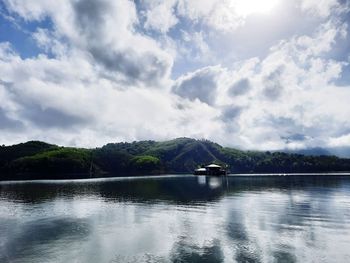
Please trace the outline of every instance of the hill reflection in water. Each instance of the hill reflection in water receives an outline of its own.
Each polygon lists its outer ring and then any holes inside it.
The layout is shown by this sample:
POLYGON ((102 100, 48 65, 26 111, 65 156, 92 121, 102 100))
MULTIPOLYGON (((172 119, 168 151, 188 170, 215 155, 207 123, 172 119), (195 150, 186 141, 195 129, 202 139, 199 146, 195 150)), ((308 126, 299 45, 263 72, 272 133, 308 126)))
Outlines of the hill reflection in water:
POLYGON ((341 176, 241 177, 170 176, 168 177, 126 178, 73 181, 52 181, 0 183, 0 262, 7 262, 218 262, 321 262, 346 262, 350 257, 347 247, 350 241, 350 178, 341 176))

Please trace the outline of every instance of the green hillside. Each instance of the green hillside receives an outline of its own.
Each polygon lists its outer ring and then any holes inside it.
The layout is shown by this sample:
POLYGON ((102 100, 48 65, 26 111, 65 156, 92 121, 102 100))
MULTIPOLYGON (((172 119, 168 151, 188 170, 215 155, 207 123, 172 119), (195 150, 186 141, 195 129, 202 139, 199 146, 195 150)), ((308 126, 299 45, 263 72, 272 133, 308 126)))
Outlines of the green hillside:
POLYGON ((61 147, 37 141, 32 141, 15 145, 0 147, 0 179, 41 178, 78 178, 106 176, 122 176, 169 173, 192 173, 196 167, 213 162, 227 167, 231 173, 279 173, 302 172, 331 172, 350 171, 350 159, 344 159, 333 156, 306 156, 298 154, 289 154, 281 152, 273 152, 243 151, 231 148, 224 147, 207 140, 198 140, 187 138, 179 138, 172 140, 160 142, 152 141, 141 141, 129 143, 110 143, 100 148, 88 149, 65 147, 61 147))

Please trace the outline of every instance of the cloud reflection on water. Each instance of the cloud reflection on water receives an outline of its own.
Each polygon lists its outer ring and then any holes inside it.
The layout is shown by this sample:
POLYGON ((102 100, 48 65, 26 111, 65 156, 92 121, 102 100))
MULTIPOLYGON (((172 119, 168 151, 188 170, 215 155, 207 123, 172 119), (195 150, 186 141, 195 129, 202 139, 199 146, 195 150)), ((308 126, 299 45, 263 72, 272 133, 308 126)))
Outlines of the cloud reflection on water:
POLYGON ((17 262, 33 260, 37 262, 67 262, 73 260, 85 262, 269 262, 309 262, 322 260, 340 262, 345 262, 350 256, 347 246, 350 240, 350 178, 340 177, 332 178, 326 177, 294 178, 279 177, 259 178, 248 178, 232 177, 226 178, 199 177, 145 178, 144 179, 73 183, 67 182, 62 183, 0 184, 0 262, 17 262))

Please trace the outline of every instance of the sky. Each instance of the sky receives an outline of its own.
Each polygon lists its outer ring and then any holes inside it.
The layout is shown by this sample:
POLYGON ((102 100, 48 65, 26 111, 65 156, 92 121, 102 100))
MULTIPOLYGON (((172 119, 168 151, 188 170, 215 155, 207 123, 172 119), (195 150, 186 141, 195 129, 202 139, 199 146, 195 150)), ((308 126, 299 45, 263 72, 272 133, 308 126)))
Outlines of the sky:
POLYGON ((67 146, 96 147, 111 142, 142 140, 164 140, 182 137, 212 140, 223 145, 245 149, 268 150, 350 146, 350 0, 178 0, 0 0, 0 144, 11 144, 32 140, 39 140, 67 146))

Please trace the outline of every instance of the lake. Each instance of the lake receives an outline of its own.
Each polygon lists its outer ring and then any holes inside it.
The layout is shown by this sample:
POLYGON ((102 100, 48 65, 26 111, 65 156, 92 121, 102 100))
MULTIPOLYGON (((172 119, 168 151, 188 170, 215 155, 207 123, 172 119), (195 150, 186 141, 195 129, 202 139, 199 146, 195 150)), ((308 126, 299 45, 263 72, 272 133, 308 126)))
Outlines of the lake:
POLYGON ((327 176, 233 176, 220 178, 200 176, 183 175, 177 176, 118 178, 83 180, 12 182, 0 182, 0 262, 130 262, 350 262, 350 177, 337 175, 327 176))

